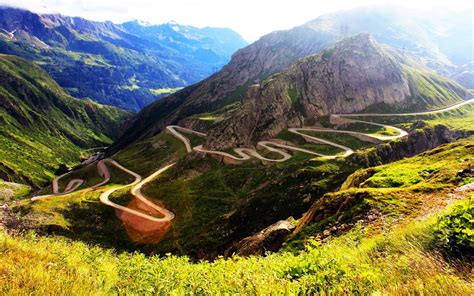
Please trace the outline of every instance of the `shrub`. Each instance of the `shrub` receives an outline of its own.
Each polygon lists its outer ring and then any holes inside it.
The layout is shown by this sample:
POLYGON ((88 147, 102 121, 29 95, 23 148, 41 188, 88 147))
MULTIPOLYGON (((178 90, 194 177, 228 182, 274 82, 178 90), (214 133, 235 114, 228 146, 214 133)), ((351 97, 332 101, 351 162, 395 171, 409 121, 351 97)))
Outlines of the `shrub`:
POLYGON ((473 199, 467 204, 461 205, 457 205, 452 212, 439 218, 437 226, 435 228, 435 234, 442 247, 453 253, 470 254, 474 254, 474 199, 473 199))

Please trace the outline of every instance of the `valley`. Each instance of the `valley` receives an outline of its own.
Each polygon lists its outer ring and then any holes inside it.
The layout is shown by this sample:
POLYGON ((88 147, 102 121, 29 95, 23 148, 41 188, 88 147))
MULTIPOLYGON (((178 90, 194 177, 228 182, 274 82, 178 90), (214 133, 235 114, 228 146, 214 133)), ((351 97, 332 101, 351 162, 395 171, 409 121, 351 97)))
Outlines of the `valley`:
POLYGON ((155 25, 144 24, 138 21, 131 21, 118 25, 111 22, 98 22, 76 17, 71 17, 55 14, 37 14, 29 11, 7 7, 0 7, 0 53, 20 56, 34 62, 42 67, 71 95, 78 98, 88 98, 100 103, 114 106, 136 112, 151 102, 190 84, 194 83, 208 76, 224 65, 234 51, 246 45, 246 41, 233 30, 221 28, 199 28, 170 23, 155 25))
POLYGON ((36 189, 43 186, 50 181, 60 166, 72 166, 80 162, 80 153, 94 147, 101 147, 109 145, 119 135, 120 125, 131 117, 131 114, 118 108, 101 105, 89 100, 80 100, 70 96, 50 77, 39 67, 28 61, 18 57, 6 55, 0 55, 0 79, 1 83, 0 96, 0 178, 7 181, 24 184, 36 189))
MULTIPOLYGON (((223 163, 222 170, 235 173, 242 170, 242 173, 261 167, 270 170, 268 166, 273 163, 283 165, 283 167, 292 166, 297 169, 304 167, 306 162, 313 164, 319 163, 320 168, 315 168, 315 173, 317 173, 326 166, 330 166, 335 164, 324 164, 336 158, 345 158, 350 156, 355 152, 360 153, 357 146, 350 148, 309 134, 310 132, 327 133, 333 133, 338 140, 338 135, 342 133, 359 140, 379 143, 385 141, 392 141, 409 135, 405 130, 392 126, 382 125, 372 122, 361 121, 378 128, 390 129, 394 129, 397 135, 382 135, 361 133, 353 130, 344 130, 343 126, 350 126, 355 122, 349 118, 370 117, 375 121, 378 117, 383 118, 386 114, 347 114, 343 115, 333 115, 336 121, 339 121, 338 129, 318 128, 310 128, 294 129, 293 135, 302 140, 301 144, 305 147, 303 143, 310 143, 315 141, 320 145, 326 145, 330 147, 344 147, 340 149, 346 153, 335 155, 322 155, 310 150, 300 148, 293 143, 289 142, 285 145, 273 141, 264 143, 270 146, 270 152, 279 151, 275 153, 276 158, 268 158, 264 152, 247 148, 238 149, 234 152, 242 158, 237 157, 232 154, 221 151, 209 151, 203 150, 201 142, 197 142, 198 145, 193 147, 190 140, 185 136, 189 134, 194 134, 200 137, 205 137, 205 134, 188 129, 172 126, 168 126, 167 131, 171 137, 167 141, 176 142, 177 147, 174 149, 184 149, 185 153, 173 158, 165 159, 156 159, 155 170, 143 170, 135 164, 129 162, 119 154, 113 157, 133 169, 131 170, 119 164, 114 160, 101 160, 97 162, 87 165, 93 167, 97 164, 98 169, 97 173, 102 179, 98 179, 96 184, 89 182, 89 187, 83 188, 77 192, 72 192, 86 181, 75 176, 76 174, 74 171, 65 176, 60 177, 66 179, 62 183, 63 193, 58 193, 58 178, 53 181, 53 195, 48 195, 33 197, 31 201, 37 201, 41 203, 41 208, 46 207, 56 213, 55 206, 64 198, 66 207, 71 207, 74 203, 79 202, 85 198, 89 201, 92 196, 98 196, 101 203, 114 209, 116 214, 114 215, 109 210, 107 214, 103 213, 104 217, 99 218, 106 221, 115 220, 115 226, 109 230, 120 228, 118 222, 122 221, 126 225, 127 223, 121 218, 124 214, 129 220, 136 216, 136 219, 148 220, 147 227, 141 235, 147 238, 147 242, 151 242, 150 237, 152 237, 150 230, 156 231, 166 222, 174 220, 175 215, 173 211, 177 212, 178 218, 174 227, 179 228, 184 218, 185 212, 177 210, 175 202, 183 203, 183 200, 171 202, 172 206, 171 212, 167 210, 155 205, 156 197, 165 195, 176 196, 178 191, 181 198, 186 194, 173 185, 170 189, 148 191, 150 190, 146 188, 158 188, 162 187, 166 188, 170 185, 163 183, 163 178, 172 178, 171 183, 184 182, 181 186, 189 182, 193 182, 192 178, 188 180, 188 174, 197 174, 192 171, 208 162, 208 157, 198 161, 192 161, 188 168, 183 171, 182 167, 171 174, 167 173, 178 160, 180 166, 187 162, 186 153, 193 155, 197 153, 196 157, 201 154, 207 154, 223 163), (106 168, 105 161, 134 178, 133 182, 119 186, 113 185, 107 185, 111 180, 110 172, 106 168), (141 182, 143 177, 132 171, 137 168, 141 173, 149 176, 141 182), (130 201, 136 199, 146 206, 138 207, 130 201), (258 165, 249 158, 253 156, 263 164, 258 165), (143 196, 140 190, 141 186, 145 187, 145 196, 143 196), (341 125, 340 118, 344 118, 345 122, 341 125), (151 185, 144 185, 151 181, 151 185), (52 198, 56 201, 47 201, 52 198), (184 176, 176 175, 177 174, 184 174, 184 176), (292 151, 293 155, 287 153, 292 151), (165 173, 165 177, 160 176, 165 173), (130 209, 127 205, 132 205, 130 209), (235 169, 231 168, 237 165, 235 169), (292 164, 284 164, 286 162, 292 164), (129 188, 131 188, 129 196, 129 188), (286 157, 281 158, 282 155, 286 157)), ((421 116, 429 116, 433 114, 447 114, 451 111, 474 103, 473 99, 433 111, 412 113, 408 114, 397 114, 397 116, 407 118, 421 116)), ((81 220, 75 221, 65 217, 56 222, 48 218, 44 227, 50 223, 60 226, 63 222, 56 224, 66 218, 68 226, 64 230, 68 232, 70 227, 73 229, 83 223, 81 220)), ((111 243, 126 246, 127 237, 130 233, 130 226, 128 226, 127 234, 117 240, 112 240, 111 243)), ((222 193, 218 193, 215 197, 209 196, 211 203, 208 205, 217 210, 217 203, 221 202, 217 197, 222 193)), ((160 247, 161 243, 158 245, 143 246, 147 249, 159 247, 159 249, 164 248, 163 252, 167 251, 167 242, 160 247)), ((140 230, 134 229, 133 234, 133 241, 137 242, 141 241, 137 237, 140 230)), ((209 247, 210 242, 206 240, 201 242, 199 239, 195 242, 202 246, 206 245, 209 247)), ((29 202, 25 202, 20 203, 19 208, 25 208, 28 212, 29 202)), ((208 189, 202 188, 204 195, 213 194, 208 189)), ((41 217, 42 210, 33 210, 34 216, 39 214, 41 217)), ((250 223, 246 223, 248 229, 255 229, 255 226, 250 223)), ((350 161, 340 160, 341 164, 353 162, 352 158, 350 161)), ((165 198, 164 207, 170 202, 169 198, 165 198)), ((158 241, 152 241, 156 244, 160 239, 167 239, 161 234, 158 241)), ((349 169, 349 171, 355 171, 358 167, 357 165, 349 169)), ((121 180, 130 180, 130 177, 125 177, 121 180)), ((229 190, 222 187, 223 193, 229 190)), ((243 181, 251 175, 253 178, 253 173, 247 177, 244 177, 243 181)), ((108 235, 105 233, 98 237, 107 236, 108 235)), ((275 175, 276 178, 282 178, 282 176, 275 175)), ((356 119, 355 123, 362 123, 356 119)), ((214 174, 211 170, 207 174, 214 174)), ((269 190, 265 187, 260 190, 269 190)), ((194 219, 188 222, 195 223, 194 219)), ((376 144, 370 143, 369 147, 376 144)), ((159 142, 162 140, 156 140, 153 142, 159 142)), ((64 208, 61 205, 58 210, 64 208)), ((32 209, 38 208, 33 205, 32 209)), ((164 149, 164 147, 160 147, 157 149, 164 149)), ((207 223, 212 222, 211 218, 207 223)), ((160 134, 158 138, 163 138, 160 134)), ((283 177, 284 180, 289 177, 283 177)), ((58 212, 59 215, 65 215, 58 212)), ((171 241, 175 238, 169 238, 171 241)), ((340 181, 336 181, 336 185, 340 181)), ((285 218, 283 214, 281 218, 285 218)), ((135 228, 139 228, 135 224, 135 228)))

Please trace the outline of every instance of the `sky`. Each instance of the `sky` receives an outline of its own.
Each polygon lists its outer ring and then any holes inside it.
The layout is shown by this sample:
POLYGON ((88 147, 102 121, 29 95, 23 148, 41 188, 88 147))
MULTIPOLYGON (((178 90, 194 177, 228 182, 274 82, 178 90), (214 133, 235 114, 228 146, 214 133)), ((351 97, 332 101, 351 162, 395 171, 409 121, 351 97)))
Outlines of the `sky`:
POLYGON ((5 5, 25 8, 37 13, 59 13, 70 16, 80 16, 91 20, 102 21, 108 20, 119 23, 135 19, 139 19, 154 24, 160 24, 173 20, 184 25, 191 25, 199 27, 227 27, 239 32, 248 42, 253 42, 263 35, 276 30, 288 29, 302 24, 326 13, 363 6, 386 4, 396 4, 411 8, 424 9, 439 8, 474 9, 474 1, 470 0, 399 0, 395 1, 383 0, 226 0, 96 0, 0 0, 0 5, 5 5))

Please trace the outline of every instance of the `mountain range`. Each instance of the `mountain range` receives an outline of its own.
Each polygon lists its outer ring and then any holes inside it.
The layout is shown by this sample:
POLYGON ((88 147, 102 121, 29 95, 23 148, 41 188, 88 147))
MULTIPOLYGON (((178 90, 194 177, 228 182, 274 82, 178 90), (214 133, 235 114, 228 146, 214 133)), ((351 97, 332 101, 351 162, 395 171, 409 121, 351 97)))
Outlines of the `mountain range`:
POLYGON ((392 48, 380 45, 371 35, 363 33, 345 39, 325 49, 319 54, 302 59, 283 72, 271 76, 258 85, 253 85, 243 96, 241 105, 232 116, 221 121, 217 120, 211 128, 206 145, 215 148, 226 148, 235 146, 250 145, 261 139, 273 139, 285 129, 312 125, 317 118, 334 114, 344 114, 362 112, 399 112, 432 110, 470 98, 474 94, 457 83, 434 73, 420 64, 414 64, 402 54, 395 52, 392 48))
MULTIPOLYGON (((239 105, 246 92, 252 85, 260 83, 273 74, 284 71, 299 60, 308 56, 320 53, 329 46, 349 36, 359 33, 369 33, 376 42, 390 46, 399 53, 395 55, 405 63, 411 63, 414 68, 429 69, 436 75, 456 77, 468 88, 471 80, 462 78, 468 73, 456 76, 456 72, 474 59, 474 54, 470 46, 473 42, 470 29, 471 15, 469 11, 455 12, 436 11, 437 18, 432 17, 433 12, 407 11, 399 8, 375 7, 349 10, 321 16, 301 26, 285 31, 278 31, 264 36, 258 41, 236 52, 229 63, 220 71, 200 82, 147 106, 135 118, 130 130, 113 147, 121 148, 138 139, 143 139, 160 131, 168 124, 177 124, 199 113, 211 113, 233 104, 239 105)), ((407 83, 403 88, 407 90, 407 83)))
POLYGON ((219 69, 228 62, 233 52, 248 44, 242 37, 230 29, 210 28, 199 28, 171 23, 159 25, 150 25, 137 21, 133 21, 118 25, 111 22, 96 22, 77 17, 70 17, 59 15, 38 14, 16 8, 0 7, 0 53, 16 55, 30 60, 40 65, 64 88, 72 95, 79 98, 89 98, 104 104, 113 105, 133 111, 137 111, 150 102, 170 92, 203 79, 219 69))

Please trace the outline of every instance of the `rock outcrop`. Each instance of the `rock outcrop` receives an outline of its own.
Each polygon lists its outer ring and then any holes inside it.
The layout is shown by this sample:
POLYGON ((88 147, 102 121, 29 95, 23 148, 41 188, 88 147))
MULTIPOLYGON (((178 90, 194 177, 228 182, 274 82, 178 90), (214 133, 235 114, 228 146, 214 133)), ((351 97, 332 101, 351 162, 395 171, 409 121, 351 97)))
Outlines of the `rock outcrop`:
POLYGON ((419 123, 415 123, 408 136, 401 139, 402 140, 377 145, 374 149, 369 152, 357 152, 349 157, 351 161, 355 162, 367 167, 381 165, 402 159, 406 157, 411 157, 432 149, 444 144, 450 143, 460 138, 467 137, 474 134, 474 132, 451 130, 447 127, 443 125, 437 125, 433 127, 424 127, 419 123))
POLYGON ((214 149, 224 149, 237 146, 251 145, 263 139, 271 139, 287 128, 313 125, 318 117, 334 114, 356 113, 369 110, 376 113, 382 113, 389 109, 392 113, 420 111, 450 104, 470 96, 469 91, 453 81, 447 80, 424 69, 414 69, 420 64, 413 64, 412 58, 406 59, 395 50, 377 43, 371 35, 363 33, 345 39, 326 49, 320 54, 304 58, 282 73, 274 75, 257 85, 252 86, 243 97, 240 111, 218 124, 210 130, 208 139, 205 145, 214 149))
POLYGON ((236 255, 240 256, 261 255, 268 251, 271 252, 278 250, 282 244, 295 228, 291 218, 279 221, 259 232, 251 236, 247 237, 236 243, 228 249, 226 250, 225 255, 228 256, 236 255))

